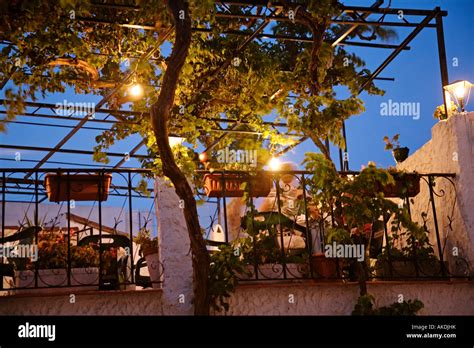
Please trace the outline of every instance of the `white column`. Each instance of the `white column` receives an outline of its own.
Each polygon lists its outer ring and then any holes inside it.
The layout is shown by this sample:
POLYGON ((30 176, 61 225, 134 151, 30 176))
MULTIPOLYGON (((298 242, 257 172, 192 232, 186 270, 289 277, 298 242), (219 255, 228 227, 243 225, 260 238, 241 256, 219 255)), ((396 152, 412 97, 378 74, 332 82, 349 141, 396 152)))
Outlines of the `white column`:
POLYGON ((192 263, 190 249, 190 243, 184 217, 183 210, 180 206, 180 200, 176 193, 174 188, 160 178, 155 179, 155 194, 157 198, 155 205, 158 224, 158 232, 160 259, 164 266, 163 287, 163 314, 168 315, 193 315, 192 297, 193 295, 192 270, 192 263))

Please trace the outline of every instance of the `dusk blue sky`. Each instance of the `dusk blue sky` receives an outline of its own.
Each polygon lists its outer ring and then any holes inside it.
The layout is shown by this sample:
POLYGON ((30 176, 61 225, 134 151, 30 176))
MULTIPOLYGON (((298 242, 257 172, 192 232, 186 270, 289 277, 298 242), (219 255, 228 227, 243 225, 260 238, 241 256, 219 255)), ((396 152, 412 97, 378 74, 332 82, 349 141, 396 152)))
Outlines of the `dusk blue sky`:
MULTIPOLYGON (((437 122, 432 115, 436 106, 442 103, 442 94, 436 35, 436 28, 426 28, 409 44, 411 51, 403 51, 379 76, 384 77, 394 77, 395 81, 377 81, 377 85, 386 91, 385 96, 372 96, 362 93, 361 97, 365 104, 366 112, 352 118, 346 124, 347 130, 350 165, 351 169, 357 170, 369 161, 373 161, 384 167, 394 164, 391 153, 384 151, 383 136, 400 133, 400 141, 403 146, 409 146, 411 154, 430 139, 432 126, 437 122), (411 102, 420 103, 420 117, 417 121, 410 117, 385 117, 380 114, 381 103, 390 101, 397 102, 411 102)), ((474 0, 433 0, 415 1, 393 0, 391 7, 398 8, 432 9, 437 6, 448 11, 448 16, 444 18, 444 29, 450 82, 461 79, 465 79, 474 82, 474 66, 473 24, 474 0), (456 57, 459 65, 455 68, 452 63, 456 57)), ((53 147, 69 129, 10 124, 6 134, 0 134, 0 143, 7 144, 53 147)), ((385 49, 346 47, 364 59, 369 69, 374 70, 392 51, 385 49)), ((91 150, 95 143, 94 138, 100 132, 82 129, 63 148, 91 150)), ((16 150, 0 149, 0 167, 32 167, 35 163, 7 161, 2 159, 14 159, 16 150)), ((44 100, 52 103, 61 102, 65 99, 69 101, 98 101, 99 97, 89 96, 75 96, 72 92, 61 95, 51 95, 44 100)), ((316 151, 309 140, 282 158, 300 163, 306 151, 316 151)), ((74 162, 78 165, 93 163, 91 157, 81 155, 59 154, 53 156, 52 161, 74 162)), ((109 151, 120 152, 127 152, 141 140, 137 137, 133 136, 112 147, 109 151)), ((54 120, 36 119, 29 117, 18 117, 18 121, 31 121, 48 123, 73 125, 73 122, 54 120)), ((41 152, 21 151, 22 160, 40 159, 45 154, 41 152)), ((397 28, 398 38, 395 42, 400 43, 413 28, 397 28)), ((372 1, 347 0, 343 2, 348 5, 370 5, 372 1)), ((49 164, 44 167, 68 167, 65 165, 49 164)), ((126 166, 137 166, 137 162, 131 160, 126 166)), ((111 165, 115 164, 119 159, 111 157, 111 165)), ((103 127, 108 125, 96 124, 87 124, 96 127, 103 127)), ((370 19, 377 20, 380 15, 374 15, 370 19)), ((473 109, 473 99, 467 109, 473 109)), ((411 22, 416 17, 406 17, 411 22)), ((336 155, 335 148, 332 153, 336 155)))

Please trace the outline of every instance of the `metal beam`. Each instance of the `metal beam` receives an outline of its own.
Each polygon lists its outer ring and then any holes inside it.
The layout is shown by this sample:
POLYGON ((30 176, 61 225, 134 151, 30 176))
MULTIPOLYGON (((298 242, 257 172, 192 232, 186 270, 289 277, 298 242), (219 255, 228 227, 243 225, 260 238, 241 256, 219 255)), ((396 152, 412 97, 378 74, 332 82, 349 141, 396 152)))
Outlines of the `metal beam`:
MULTIPOLYGON (((359 26, 357 25, 353 25, 337 39, 332 43, 332 47, 336 46, 337 45, 342 41, 352 32, 359 26)), ((370 7, 372 8, 376 8, 380 7, 383 3, 383 0, 378 0, 378 1, 371 5, 370 7)), ((367 18, 370 14, 368 13, 365 14, 360 17, 363 19, 367 18)))
MULTIPOLYGON (((275 39, 284 41, 288 41, 308 43, 312 43, 313 39, 309 37, 298 37, 282 35, 276 35, 264 33, 257 35, 257 38, 266 39, 275 39)), ((381 44, 377 43, 363 42, 344 41, 338 43, 338 45, 349 46, 353 46, 373 48, 394 49, 398 47, 398 45, 388 44, 381 44)), ((228 30, 221 33, 223 34, 230 35, 234 35, 247 36, 251 34, 245 31, 235 30, 228 30)), ((193 30, 197 32, 212 32, 212 30, 207 28, 194 28, 193 30)), ((404 50, 409 50, 409 47, 405 47, 404 50)))
MULTIPOLYGON (((145 139, 142 139, 140 143, 135 146, 129 153, 129 157, 135 155, 138 150, 144 145, 145 145, 146 141, 145 139)), ((112 168, 118 168, 122 166, 127 160, 126 161, 126 157, 124 157, 112 168)))
POLYGON ((279 157, 291 150, 309 138, 308 136, 304 136, 299 139, 293 144, 289 146, 275 154, 276 157, 279 157))
POLYGON ((446 98, 446 94, 443 87, 449 84, 448 70, 447 65, 446 53, 444 36, 443 21, 441 14, 441 9, 438 7, 436 7, 436 18, 437 36, 438 52, 440 68, 441 76, 441 90, 445 107, 446 113, 448 112, 448 107, 446 98))
MULTIPOLYGON (((375 26, 403 27, 414 27, 419 23, 393 22, 376 22, 372 21, 352 20, 342 20, 334 19, 329 22, 333 24, 346 25, 355 25, 356 27, 360 25, 375 26)), ((266 19, 272 21, 293 22, 288 16, 271 16, 252 14, 238 14, 230 13, 218 12, 215 14, 216 18, 229 19, 266 19)), ((429 27, 436 27, 436 24, 430 24, 429 27)), ((367 17, 371 14, 366 12, 365 17, 367 17)))
MULTIPOLYGON (((398 15, 402 12, 405 17, 405 15, 424 16, 428 16, 432 14, 433 10, 421 10, 417 9, 397 8, 376 8, 357 6, 344 6, 343 8, 347 13, 354 12, 359 12, 375 14, 389 14, 398 15)), ((447 11, 441 11, 439 15, 447 16, 447 11)))
MULTIPOLYGON (((97 111, 97 113, 112 114, 115 118, 115 114, 121 114, 129 116, 139 116, 148 117, 150 113, 146 112, 138 112, 126 110, 119 110, 101 109, 97 111)), ((82 120, 82 118, 62 116, 50 115, 39 114, 33 113, 23 113, 17 116, 37 117, 54 118, 68 120, 82 120)), ((250 122, 242 120, 238 120, 218 118, 206 117, 202 117, 201 119, 213 122, 232 123, 250 124, 250 122)), ((54 108, 56 104, 48 103, 24 102, 25 106, 38 107, 50 109, 54 108)), ((287 123, 275 122, 270 122, 266 121, 262 124, 271 126, 282 127, 287 127, 287 123)), ((93 118, 87 121, 89 122, 114 123, 117 121, 101 119, 93 118)), ((119 121, 128 124, 138 124, 137 122, 133 122, 124 120, 126 121, 119 121)), ((6 114, 6 111, 0 110, 0 114, 6 114)), ((2 101, 10 102, 4 99, 0 99, 0 104, 2 101)), ((391 78, 379 78, 382 79, 393 79, 391 78)))
MULTIPOLYGON (((95 152, 87 150, 67 149, 61 149, 63 148, 58 149, 47 147, 28 146, 22 145, 10 145, 0 144, 0 148, 7 149, 12 149, 29 151, 50 152, 54 150, 59 153, 65 153, 83 155, 93 155, 95 152)), ((114 157, 124 157, 125 155, 124 153, 110 152, 104 152, 107 156, 114 157)), ((144 155, 137 155, 135 154, 130 156, 131 157, 141 159, 152 159, 152 157, 144 155)), ((30 170, 35 170, 40 169, 35 167, 30 170)), ((30 175, 24 177, 27 179, 30 175)))
MULTIPOLYGON (((104 108, 96 108, 95 113, 100 113, 111 114, 115 117, 114 113, 120 113, 120 114, 128 116, 133 115, 140 115, 144 113, 142 112, 137 112, 126 110, 116 110, 104 108)), ((25 101, 23 105, 27 106, 42 108, 52 109, 56 108, 56 104, 52 103, 43 103, 39 102, 25 101)), ((11 103, 15 102, 14 100, 2 99, 0 99, 0 104, 7 103, 11 103)), ((92 118, 91 121, 93 120, 92 118)))
POLYGON ((422 22, 420 22, 416 28, 405 38, 398 48, 393 51, 385 60, 371 75, 364 83, 359 90, 358 93, 359 94, 367 87, 374 78, 378 76, 389 63, 395 59, 398 54, 402 51, 403 47, 406 47, 416 36, 437 14, 437 10, 432 10, 425 18, 422 22))

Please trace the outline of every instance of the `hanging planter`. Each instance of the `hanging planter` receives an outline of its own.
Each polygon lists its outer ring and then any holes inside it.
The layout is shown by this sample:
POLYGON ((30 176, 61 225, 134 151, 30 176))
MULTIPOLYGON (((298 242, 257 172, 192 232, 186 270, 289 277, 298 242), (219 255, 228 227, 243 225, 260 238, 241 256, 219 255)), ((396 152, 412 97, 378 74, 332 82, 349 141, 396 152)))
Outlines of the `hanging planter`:
POLYGON ((400 163, 401 163, 407 159, 409 155, 409 148, 407 147, 396 147, 398 148, 394 148, 392 151, 393 156, 397 164, 400 163))
POLYGON ((224 195, 227 197, 242 197, 245 191, 243 183, 250 182, 251 187, 250 190, 250 195, 253 197, 261 197, 268 196, 273 184, 271 176, 266 174, 259 174, 250 178, 239 174, 206 174, 204 177, 204 186, 205 192, 208 197, 223 197, 224 195), (223 188, 223 182, 225 182, 225 194, 223 188))
POLYGON ((391 173, 395 181, 395 184, 382 185, 378 182, 377 192, 383 192, 385 197, 391 198, 404 197, 415 197, 420 191, 420 178, 418 174, 414 173, 391 173))
POLYGON ((50 202, 56 202, 72 200, 79 201, 94 201, 98 200, 103 201, 107 200, 112 178, 112 174, 105 174, 101 175, 97 174, 61 174, 51 173, 46 175, 44 184, 50 202), (69 183, 69 198, 68 195, 68 181, 69 183), (101 192, 101 194, 99 198, 99 188, 101 192))

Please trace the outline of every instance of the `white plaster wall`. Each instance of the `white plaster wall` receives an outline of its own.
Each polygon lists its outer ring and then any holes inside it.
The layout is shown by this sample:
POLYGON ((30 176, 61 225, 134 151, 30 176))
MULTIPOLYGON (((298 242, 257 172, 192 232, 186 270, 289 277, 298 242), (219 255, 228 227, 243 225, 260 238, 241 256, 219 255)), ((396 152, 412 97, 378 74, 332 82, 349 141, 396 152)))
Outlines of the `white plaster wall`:
MULTIPOLYGON (((350 315, 358 298, 359 288, 357 284, 327 283, 308 281, 289 282, 240 285, 230 299, 230 310, 226 313, 213 313, 217 315, 350 315)), ((168 300, 163 298, 163 291, 154 289, 138 291, 107 291, 80 293, 75 293, 75 303, 70 303, 70 295, 16 296, 8 297, 0 295, 0 315, 170 315, 168 300)), ((368 284, 368 292, 375 296, 377 306, 388 305, 398 300, 400 294, 406 300, 418 298, 426 305, 420 315, 474 315, 474 283, 462 282, 410 282, 379 282, 368 284)), ((183 314, 181 310, 175 314, 183 314)))
POLYGON ((193 294, 192 269, 192 264, 189 239, 183 211, 180 207, 179 198, 176 194, 174 188, 169 185, 164 179, 157 178, 155 182, 156 212, 158 223, 158 234, 160 258, 164 268, 163 291, 163 302, 164 314, 171 315, 189 315, 193 313, 192 298, 193 294))
POLYGON ((75 303, 71 303, 71 293, 45 296, 47 295, 34 296, 30 295, 0 296, 0 315, 163 315, 162 300, 162 290, 142 290, 140 291, 102 291, 80 292, 73 292, 75 303))
MULTIPOLYGON (((469 260, 471 265, 474 265, 474 112, 451 116, 448 120, 438 122, 432 129, 432 139, 396 167, 410 171, 416 171, 422 173, 456 173, 455 181, 456 189, 445 179, 437 179, 435 190, 439 193, 445 192, 443 197, 436 197, 435 201, 440 232, 443 244, 447 236, 446 248, 444 256, 449 258, 451 270, 459 259, 453 256, 453 247, 458 247, 460 256, 469 260), (449 218, 452 214, 452 229, 449 228, 449 218)), ((434 244, 435 238, 432 210, 429 204, 429 194, 428 185, 422 181, 420 194, 414 199, 415 203, 412 207, 413 217, 421 222, 421 211, 428 211, 428 225, 430 229, 430 239, 434 244)))
MULTIPOLYGON (((302 283, 268 285, 256 284, 239 286, 229 301, 230 309, 227 313, 214 313, 218 315, 350 315, 359 296, 359 284, 349 284, 319 283, 307 281, 302 283)), ((368 283, 368 292, 375 297, 377 307, 389 305, 397 301, 401 294, 405 300, 420 299, 426 307, 420 311, 420 315, 474 315, 474 283, 461 282, 455 283, 429 282, 408 283, 396 282, 368 283)))

